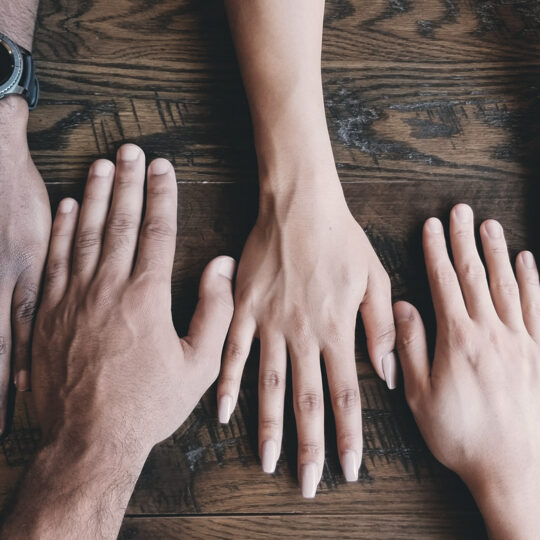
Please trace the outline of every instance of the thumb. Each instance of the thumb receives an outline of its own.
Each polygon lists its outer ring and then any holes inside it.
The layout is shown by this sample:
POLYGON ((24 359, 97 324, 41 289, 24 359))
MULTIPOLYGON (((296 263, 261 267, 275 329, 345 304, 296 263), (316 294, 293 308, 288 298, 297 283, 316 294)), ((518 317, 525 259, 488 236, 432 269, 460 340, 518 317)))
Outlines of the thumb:
POLYGON ((425 331, 420 315, 414 306, 404 301, 395 303, 393 308, 397 331, 396 343, 402 369, 407 400, 412 409, 411 404, 428 383, 430 375, 430 369, 425 331))
POLYGON ((187 356, 191 361, 203 362, 215 367, 215 377, 217 377, 223 348, 233 314, 234 308, 232 289, 232 279, 234 275, 236 264, 234 259, 226 256, 221 256, 212 260, 205 269, 202 275, 199 288, 199 300, 189 328, 188 335, 181 340, 187 356))

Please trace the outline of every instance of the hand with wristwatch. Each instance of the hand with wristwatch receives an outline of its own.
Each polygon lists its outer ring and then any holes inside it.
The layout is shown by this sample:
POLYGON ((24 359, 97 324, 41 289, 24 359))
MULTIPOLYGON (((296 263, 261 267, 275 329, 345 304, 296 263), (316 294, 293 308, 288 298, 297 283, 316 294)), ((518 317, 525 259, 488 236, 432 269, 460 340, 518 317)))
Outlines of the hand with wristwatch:
POLYGON ((16 43, 13 39, 0 33, 0 296, 0 434, 7 432, 6 408, 14 385, 21 391, 29 389, 31 333, 34 309, 38 296, 49 239, 51 223, 50 203, 45 185, 32 160, 27 142, 28 111, 36 107, 39 96, 39 86, 31 53, 16 43))

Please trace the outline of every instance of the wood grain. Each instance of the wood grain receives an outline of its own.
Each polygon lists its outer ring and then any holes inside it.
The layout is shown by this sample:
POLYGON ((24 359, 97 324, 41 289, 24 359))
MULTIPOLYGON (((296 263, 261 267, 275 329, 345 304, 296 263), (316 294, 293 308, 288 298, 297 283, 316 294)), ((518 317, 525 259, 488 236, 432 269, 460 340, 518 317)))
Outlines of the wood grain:
MULTIPOLYGON (((344 191, 353 214, 365 229, 392 280, 394 296, 416 302, 431 334, 435 328, 421 252, 420 233, 423 221, 432 214, 447 220, 448 211, 457 201, 472 204, 478 221, 496 216, 504 226, 512 255, 524 248, 539 248, 539 163, 540 10, 535 0, 375 0, 327 0, 323 54, 323 75, 328 123, 344 191)), ((175 163, 179 189, 178 238, 172 287, 174 320, 180 334, 185 331, 195 304, 198 278, 207 261, 223 252, 238 257, 257 212, 257 168, 247 107, 221 0, 137 0, 73 2, 66 0, 42 0, 34 49, 42 87, 42 104, 31 116, 29 138, 34 158, 47 184, 54 208, 62 196, 81 197, 88 165, 97 157, 113 157, 118 146, 128 140, 142 145, 149 159, 160 155, 175 163)), ((217 424, 214 388, 209 391, 182 429, 152 451, 129 506, 121 538, 266 538, 270 537, 371 538, 484 538, 485 532, 473 501, 462 483, 433 459, 422 442, 400 390, 390 393, 375 377, 367 357, 362 327, 358 322, 356 355, 364 419, 364 459, 359 482, 347 485, 341 476, 331 417, 326 419, 327 455, 319 494, 313 502, 301 499, 296 479, 296 434, 289 390, 282 452, 275 475, 263 475, 257 456, 257 343, 250 355, 237 408, 228 427, 217 424)), ((18 399, 11 433, 0 440, 0 502, 6 499, 34 451, 39 435, 27 397, 18 399)))

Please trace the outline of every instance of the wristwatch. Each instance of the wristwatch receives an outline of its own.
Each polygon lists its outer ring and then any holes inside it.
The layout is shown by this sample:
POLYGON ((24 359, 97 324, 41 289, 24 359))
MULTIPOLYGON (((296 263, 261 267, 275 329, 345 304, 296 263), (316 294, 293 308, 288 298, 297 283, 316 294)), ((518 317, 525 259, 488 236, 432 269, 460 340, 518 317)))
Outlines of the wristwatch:
POLYGON ((0 33, 0 100, 9 95, 20 95, 25 98, 28 103, 29 109, 33 110, 37 105, 39 97, 39 83, 35 73, 34 62, 31 53, 16 44, 6 36, 0 33))

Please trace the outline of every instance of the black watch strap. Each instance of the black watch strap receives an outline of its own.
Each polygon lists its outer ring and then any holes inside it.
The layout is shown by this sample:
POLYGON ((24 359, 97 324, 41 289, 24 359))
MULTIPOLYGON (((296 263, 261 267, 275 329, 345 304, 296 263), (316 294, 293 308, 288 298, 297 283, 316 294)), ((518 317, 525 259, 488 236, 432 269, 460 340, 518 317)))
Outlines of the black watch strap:
POLYGON ((39 82, 36 76, 34 62, 32 56, 28 51, 22 50, 24 66, 22 77, 19 84, 24 90, 24 96, 28 103, 29 109, 32 110, 36 108, 39 98, 39 82))

